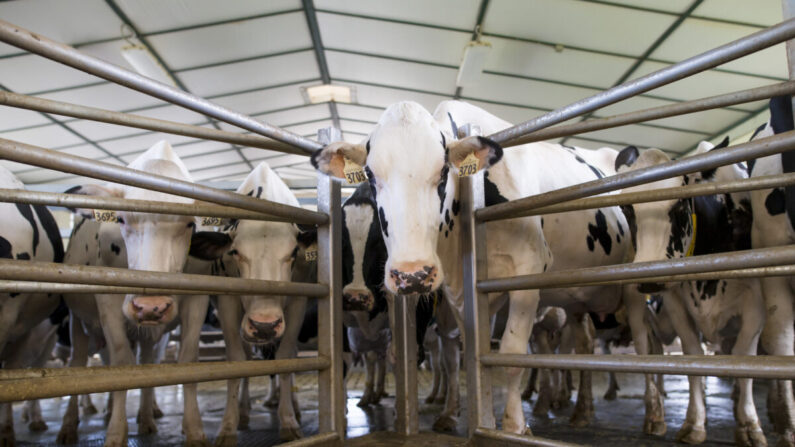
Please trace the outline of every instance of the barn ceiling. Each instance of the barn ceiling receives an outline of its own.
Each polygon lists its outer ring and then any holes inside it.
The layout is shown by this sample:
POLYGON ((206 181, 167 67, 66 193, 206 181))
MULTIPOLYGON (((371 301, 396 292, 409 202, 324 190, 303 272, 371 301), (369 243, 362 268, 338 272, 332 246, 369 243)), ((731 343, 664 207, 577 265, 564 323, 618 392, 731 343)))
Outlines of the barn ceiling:
MULTIPOLYGON (((156 56, 182 88, 227 107, 314 139, 318 129, 338 124, 346 140, 359 141, 369 132, 386 106, 400 100, 415 100, 432 111, 438 102, 455 97, 472 102, 513 123, 521 122, 782 21, 780 0, 609 0, 267 0, 169 0, 21 0, 0 2, 0 18, 76 47, 91 55, 131 69, 119 51, 126 45, 121 27, 125 23, 156 56), (493 45, 478 85, 458 90, 454 84, 464 48, 479 24, 483 39, 493 45), (307 104, 300 88, 328 82, 354 87, 355 98, 352 104, 307 104)), ((285 178, 300 182, 316 175, 305 157, 240 147, 0 106, 0 137, 117 164, 126 164, 159 139, 170 141, 197 181, 214 182, 241 180, 258 162, 265 160, 285 178)), ((23 94, 231 131, 241 130, 0 43, 0 88, 23 94)), ((565 142, 586 148, 635 146, 659 148, 678 155, 689 151, 700 141, 742 135, 765 120, 766 102, 754 103, 585 134, 565 142)), ((776 83, 788 78, 784 46, 780 45, 596 112, 594 116, 604 116, 776 83)), ((83 178, 0 160, 26 184, 74 184, 83 178)))

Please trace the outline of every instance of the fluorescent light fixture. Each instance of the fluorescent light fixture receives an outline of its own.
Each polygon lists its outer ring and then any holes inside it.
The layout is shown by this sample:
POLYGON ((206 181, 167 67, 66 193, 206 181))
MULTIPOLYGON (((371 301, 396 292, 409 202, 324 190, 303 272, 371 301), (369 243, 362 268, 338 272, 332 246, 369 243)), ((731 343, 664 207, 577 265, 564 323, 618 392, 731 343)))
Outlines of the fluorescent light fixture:
POLYGON ((486 63, 487 57, 491 48, 491 44, 487 42, 477 41, 470 41, 465 48, 461 64, 458 73, 456 83, 456 87, 470 87, 475 85, 479 82, 486 63))
POLYGON ((131 44, 122 48, 121 52, 123 56, 136 72, 142 75, 163 83, 176 87, 175 81, 162 65, 157 60, 154 56, 145 46, 138 44, 131 44))
POLYGON ((313 104, 330 102, 351 103, 353 99, 354 95, 351 87, 340 85, 323 84, 314 86, 301 88, 303 96, 309 103, 313 104))

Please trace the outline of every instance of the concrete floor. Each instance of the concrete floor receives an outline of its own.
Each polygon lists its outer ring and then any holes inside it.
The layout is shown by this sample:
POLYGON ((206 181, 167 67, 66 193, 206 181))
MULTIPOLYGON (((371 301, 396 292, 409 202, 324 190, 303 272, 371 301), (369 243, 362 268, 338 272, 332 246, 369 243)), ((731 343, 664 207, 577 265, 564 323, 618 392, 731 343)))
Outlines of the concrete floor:
MULTIPOLYGON (((641 430, 644 412, 642 376, 620 374, 618 378, 621 388, 616 401, 605 401, 602 397, 607 386, 606 374, 594 373, 595 419, 589 428, 572 429, 567 422, 574 406, 551 413, 546 418, 533 418, 531 403, 525 403, 525 413, 536 436, 564 441, 595 445, 622 445, 649 446, 670 445, 685 416, 688 398, 686 377, 666 376, 666 420, 669 430, 664 438, 655 438, 644 435, 641 430)), ((130 429, 129 446, 177 446, 183 443, 181 432, 182 398, 180 386, 158 388, 157 400, 165 415, 158 423, 159 434, 147 436, 136 436, 137 391, 130 392, 128 399, 128 421, 130 429)), ((370 433, 392 430, 394 415, 394 382, 388 374, 387 390, 391 397, 383 399, 380 405, 362 409, 355 405, 362 393, 364 379, 362 371, 354 370, 348 382, 348 438, 360 437, 370 433)), ((733 426, 732 403, 730 398, 732 381, 715 378, 707 378, 708 439, 704 446, 733 445, 733 426)), ((239 445, 272 445, 278 443, 276 412, 262 406, 268 387, 268 378, 254 378, 251 387, 253 409, 249 431, 240 432, 239 445)), ((44 417, 50 428, 44 433, 30 433, 20 417, 22 404, 15 405, 15 429, 19 445, 53 445, 68 399, 51 399, 42 402, 44 417)), ((203 409, 204 428, 211 440, 220 423, 225 403, 225 382, 200 383, 199 407, 203 409)), ((303 418, 302 428, 306 436, 317 432, 317 405, 316 374, 299 374, 296 380, 303 418)), ((104 430, 103 412, 105 395, 93 395, 93 401, 101 413, 83 419, 79 428, 81 445, 102 445, 104 430)), ((768 419, 765 406, 766 384, 760 380, 755 387, 755 403, 770 445, 777 440, 768 419)), ((429 430, 442 405, 420 405, 420 427, 424 432, 429 430)), ((421 402, 430 387, 431 372, 420 371, 419 384, 421 402)), ((502 414, 504 394, 495 386, 495 399, 498 415, 502 414)), ((465 415, 463 412, 457 428, 451 435, 466 436, 465 415)), ((435 447, 452 444, 445 442, 435 442, 435 447)), ((461 384, 464 393, 465 378, 462 373, 461 384)), ((462 408, 466 409, 466 398, 462 397, 462 408)))

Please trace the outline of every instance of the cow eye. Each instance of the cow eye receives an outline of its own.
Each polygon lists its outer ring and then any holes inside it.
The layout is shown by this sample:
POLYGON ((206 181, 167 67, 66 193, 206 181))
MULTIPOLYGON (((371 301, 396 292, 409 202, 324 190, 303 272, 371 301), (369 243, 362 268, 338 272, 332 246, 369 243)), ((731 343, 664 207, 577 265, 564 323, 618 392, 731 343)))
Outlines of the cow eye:
POLYGON ((117 217, 117 223, 122 224, 124 224, 125 223, 123 218, 121 217, 117 217))
POLYGON ((187 228, 194 228, 195 226, 195 222, 190 222, 187 224, 187 228))

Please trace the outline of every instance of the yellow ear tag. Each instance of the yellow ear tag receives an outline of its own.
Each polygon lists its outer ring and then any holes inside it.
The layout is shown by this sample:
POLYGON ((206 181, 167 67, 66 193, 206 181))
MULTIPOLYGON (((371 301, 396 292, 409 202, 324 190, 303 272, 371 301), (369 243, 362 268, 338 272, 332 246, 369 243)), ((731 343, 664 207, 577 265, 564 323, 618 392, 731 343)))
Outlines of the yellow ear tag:
POLYGON ((463 177, 473 175, 478 172, 479 164, 479 159, 474 155, 474 151, 466 157, 458 167, 459 171, 459 176, 463 177))
POLYGON ((344 157, 344 167, 343 171, 348 184, 358 184, 363 182, 367 180, 367 178, 363 168, 358 164, 352 161, 346 157, 344 157))
POLYGON ((318 257, 318 248, 317 243, 314 243, 308 247, 305 251, 305 258, 306 262, 317 261, 318 257))
POLYGON ((102 210, 94 209, 93 211, 94 219, 98 222, 104 223, 105 222, 117 222, 117 217, 115 211, 109 210, 102 210))
POLYGON ((221 226, 222 224, 222 218, 218 217, 201 217, 200 220, 202 226, 221 226))

